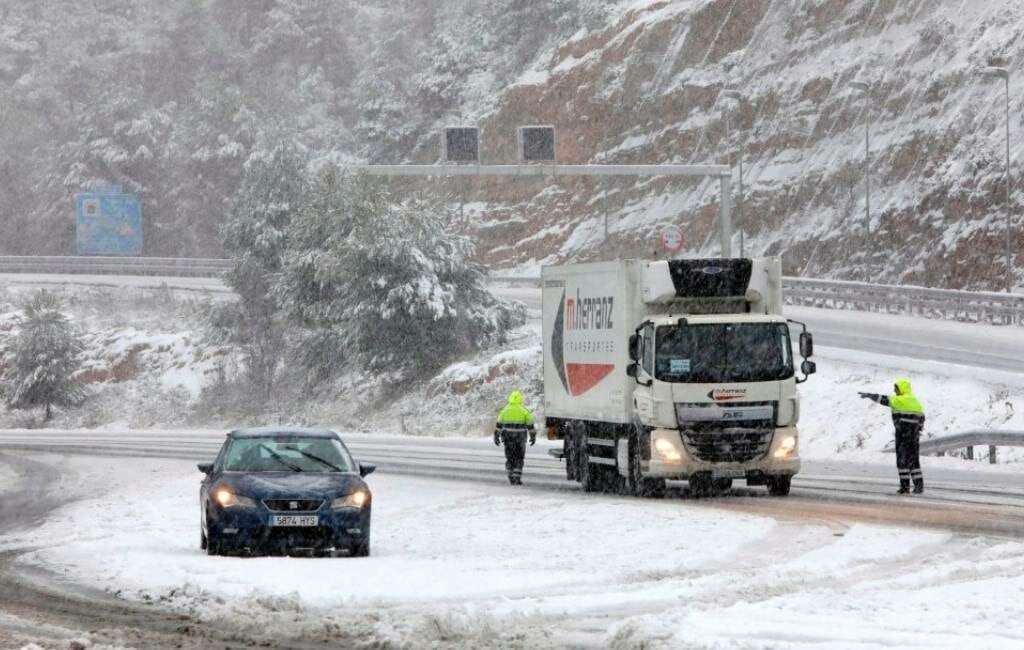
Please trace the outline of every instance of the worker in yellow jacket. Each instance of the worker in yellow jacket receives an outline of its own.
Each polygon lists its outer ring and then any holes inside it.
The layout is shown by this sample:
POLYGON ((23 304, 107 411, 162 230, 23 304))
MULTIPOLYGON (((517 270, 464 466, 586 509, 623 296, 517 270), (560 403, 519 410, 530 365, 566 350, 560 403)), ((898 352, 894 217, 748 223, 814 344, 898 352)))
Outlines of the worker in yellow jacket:
POLYGON ((536 431, 532 413, 523 406, 523 396, 520 391, 516 390, 509 395, 507 404, 498 414, 494 435, 494 445, 504 444, 507 470, 510 484, 520 486, 524 461, 527 436, 531 446, 535 444, 536 438, 536 431))
POLYGON ((895 428, 895 446, 900 485, 898 494, 909 493, 911 480, 913 481, 913 492, 918 495, 924 491, 923 475, 920 467, 919 442, 925 420, 924 408, 912 391, 909 380, 900 378, 894 382, 894 396, 888 396, 870 393, 858 393, 861 397, 874 401, 884 406, 890 407, 895 428))

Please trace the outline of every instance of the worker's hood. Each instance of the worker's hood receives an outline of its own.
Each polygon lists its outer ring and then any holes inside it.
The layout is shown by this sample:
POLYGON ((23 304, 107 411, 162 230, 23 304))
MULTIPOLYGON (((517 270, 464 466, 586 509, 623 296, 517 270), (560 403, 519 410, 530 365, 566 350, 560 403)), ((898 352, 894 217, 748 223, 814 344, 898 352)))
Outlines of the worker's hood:
POLYGON ((894 383, 897 395, 912 395, 911 385, 908 379, 900 378, 895 381, 894 383))
POLYGON ((516 406, 521 406, 523 402, 523 396, 521 392, 517 390, 511 392, 508 398, 508 404, 516 406))

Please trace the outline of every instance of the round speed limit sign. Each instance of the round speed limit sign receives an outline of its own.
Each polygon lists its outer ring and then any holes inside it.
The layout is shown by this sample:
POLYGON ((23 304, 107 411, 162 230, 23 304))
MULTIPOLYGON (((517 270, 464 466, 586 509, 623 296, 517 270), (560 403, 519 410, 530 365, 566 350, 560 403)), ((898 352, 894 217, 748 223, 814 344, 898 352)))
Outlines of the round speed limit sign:
POLYGON ((660 244, 662 249, 669 253, 675 253, 681 251, 684 245, 684 235, 682 230, 678 226, 670 225, 663 228, 660 234, 660 244))

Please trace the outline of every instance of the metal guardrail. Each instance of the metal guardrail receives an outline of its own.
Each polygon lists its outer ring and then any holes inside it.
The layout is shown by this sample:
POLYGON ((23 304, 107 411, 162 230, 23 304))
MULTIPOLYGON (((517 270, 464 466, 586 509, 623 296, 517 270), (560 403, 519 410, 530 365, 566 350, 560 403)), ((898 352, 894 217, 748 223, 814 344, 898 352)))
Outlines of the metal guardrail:
MULTIPOLYGON (((878 285, 869 283, 784 277, 783 284, 786 304, 832 309, 843 309, 891 314, 921 316, 943 320, 1024 325, 1024 294, 966 291, 895 285, 878 285)), ((540 286, 540 278, 528 276, 491 276, 491 281, 518 286, 540 286)))
MULTIPOLYGON (((966 291, 842 281, 784 277, 783 282, 786 304, 832 309, 840 309, 920 316, 945 320, 1024 325, 1024 294, 966 291)), ((231 261, 226 259, 208 259, 133 257, 60 257, 0 256, 0 273, 82 274, 164 276, 175 277, 219 277, 230 267, 231 261)), ((540 286, 540 278, 533 276, 492 275, 491 282, 520 286, 540 286)))
POLYGON ((122 275, 212 278, 219 277, 230 268, 231 261, 226 259, 135 257, 83 257, 61 256, 0 256, 0 273, 70 274, 99 275, 122 275))
POLYGON ((783 279, 786 304, 835 309, 843 309, 920 316, 944 320, 1024 325, 1024 294, 939 289, 911 286, 881 285, 859 282, 824 280, 787 277, 783 279))
MULTIPOLYGON (((920 453, 926 455, 943 455, 947 452, 960 449, 968 449, 967 457, 973 460, 973 447, 978 446, 987 446, 989 450, 989 461, 994 464, 996 460, 996 446, 1024 447, 1024 431, 1005 431, 972 430, 934 438, 921 439, 919 447, 920 453)), ((894 442, 890 442, 885 446, 884 451, 889 452, 894 452, 894 442)))

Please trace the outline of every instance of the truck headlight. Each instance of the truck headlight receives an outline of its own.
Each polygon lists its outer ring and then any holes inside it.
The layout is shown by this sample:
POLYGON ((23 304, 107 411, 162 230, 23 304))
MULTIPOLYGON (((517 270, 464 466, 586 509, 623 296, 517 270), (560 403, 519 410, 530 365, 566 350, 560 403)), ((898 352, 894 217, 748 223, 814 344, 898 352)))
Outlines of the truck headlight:
POLYGON ((677 462, 681 461, 681 454, 674 444, 670 441, 664 438, 657 438, 654 443, 655 451, 661 456, 663 460, 671 462, 677 462))
POLYGON ((363 490, 358 490, 344 497, 337 498, 332 501, 331 507, 336 510, 349 508, 354 509, 359 509, 363 507, 369 499, 368 493, 363 490))
POLYGON ((790 456, 795 452, 797 445, 797 437, 794 435, 788 435, 781 440, 776 450, 773 454, 775 458, 784 458, 790 456))
POLYGON ((213 496, 213 500, 221 506, 225 508, 236 507, 256 507, 256 502, 251 498, 235 494, 229 487, 221 486, 214 491, 213 496))

